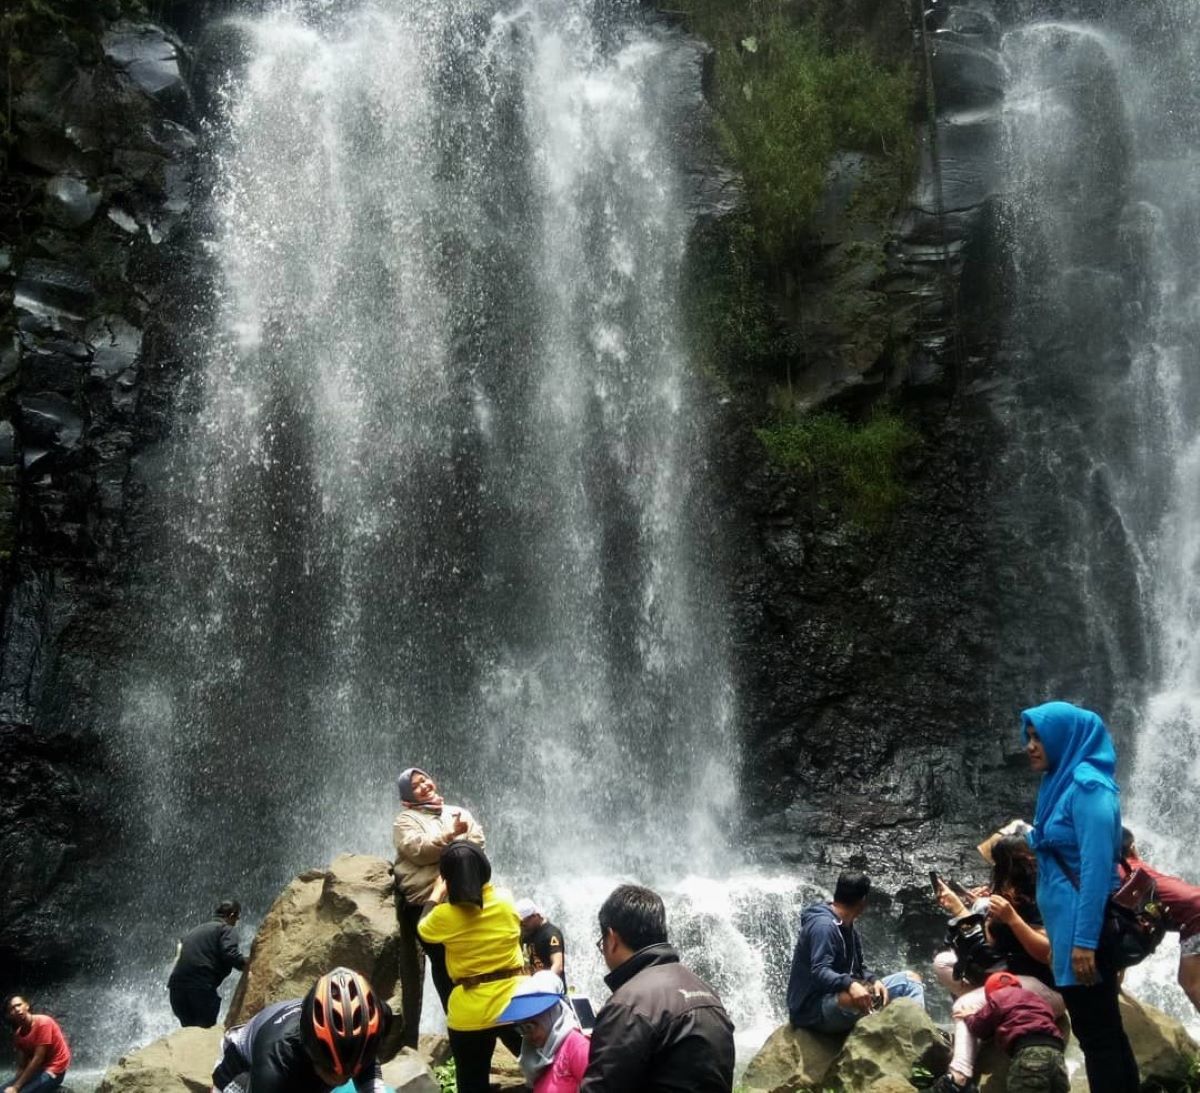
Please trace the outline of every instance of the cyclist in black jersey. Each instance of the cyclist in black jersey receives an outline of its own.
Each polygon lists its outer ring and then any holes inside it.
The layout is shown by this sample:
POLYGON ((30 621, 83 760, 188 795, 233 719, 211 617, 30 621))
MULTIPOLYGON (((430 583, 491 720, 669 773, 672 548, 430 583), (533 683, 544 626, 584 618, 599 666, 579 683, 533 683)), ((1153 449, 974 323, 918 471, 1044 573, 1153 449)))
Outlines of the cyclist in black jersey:
POLYGON ((219 1093, 326 1093, 352 1079, 357 1093, 386 1093, 376 1052, 392 1016, 386 1004, 379 1001, 367 980, 358 973, 341 967, 318 979, 305 998, 279 1002, 262 1009, 250 1022, 231 1029, 223 1037, 221 1058, 212 1075, 213 1089, 219 1093))

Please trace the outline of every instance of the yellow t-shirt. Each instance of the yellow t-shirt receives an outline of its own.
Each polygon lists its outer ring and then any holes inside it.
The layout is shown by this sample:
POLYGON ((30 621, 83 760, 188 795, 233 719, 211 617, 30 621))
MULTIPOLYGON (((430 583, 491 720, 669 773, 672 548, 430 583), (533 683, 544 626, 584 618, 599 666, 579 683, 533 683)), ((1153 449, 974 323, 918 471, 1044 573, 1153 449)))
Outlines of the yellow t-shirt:
MULTIPOLYGON (((507 893, 498 893, 490 883, 483 887, 483 908, 445 903, 438 906, 419 922, 418 933, 425 942, 445 945, 447 969, 453 980, 523 966, 523 956, 520 946, 520 923, 514 906, 507 893)), ((447 1026, 457 1031, 475 1031, 491 1028, 510 1000, 520 979, 516 977, 470 986, 456 986, 449 996, 447 1026)))

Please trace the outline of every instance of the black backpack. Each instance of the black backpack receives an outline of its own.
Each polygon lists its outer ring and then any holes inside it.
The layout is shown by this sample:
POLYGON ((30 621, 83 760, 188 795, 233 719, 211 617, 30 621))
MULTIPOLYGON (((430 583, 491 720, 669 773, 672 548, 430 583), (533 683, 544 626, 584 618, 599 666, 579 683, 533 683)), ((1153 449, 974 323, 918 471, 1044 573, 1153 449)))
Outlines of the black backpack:
POLYGON ((1006 959, 987 938, 984 927, 985 915, 980 913, 967 913, 950 920, 947 930, 947 942, 956 955, 954 977, 976 987, 982 987, 989 974, 1006 969, 1006 959))

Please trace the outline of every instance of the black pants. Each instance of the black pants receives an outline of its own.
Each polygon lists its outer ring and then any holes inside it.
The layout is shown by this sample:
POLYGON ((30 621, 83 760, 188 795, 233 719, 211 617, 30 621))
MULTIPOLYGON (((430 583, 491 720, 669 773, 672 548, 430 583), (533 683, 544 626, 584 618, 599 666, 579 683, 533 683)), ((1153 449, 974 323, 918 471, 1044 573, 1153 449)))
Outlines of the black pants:
POLYGON ((463 1031, 448 1030, 448 1037, 455 1064, 457 1093, 489 1093, 491 1062, 498 1037, 514 1055, 520 1055, 521 1038, 512 1027, 501 1030, 463 1031))
POLYGON ((1075 986, 1059 988, 1071 1019, 1072 1028, 1085 1058, 1085 1067, 1091 1093, 1137 1093, 1140 1084, 1137 1063, 1123 1027, 1118 1004, 1119 983, 1114 970, 1101 968, 1102 981, 1092 986, 1075 986))
POLYGON ((417 1048, 422 1008, 425 967, 425 955, 429 959, 432 979, 445 1011, 453 984, 446 967, 444 949, 442 945, 429 945, 420 941, 417 928, 422 909, 420 905, 409 904, 397 889, 396 896, 398 927, 398 976, 400 983, 404 1025, 403 1047, 417 1048))
POLYGON ((220 1008, 220 997, 215 990, 199 988, 184 988, 170 987, 169 994, 171 1009, 183 1027, 197 1027, 210 1028, 216 1024, 220 1008))

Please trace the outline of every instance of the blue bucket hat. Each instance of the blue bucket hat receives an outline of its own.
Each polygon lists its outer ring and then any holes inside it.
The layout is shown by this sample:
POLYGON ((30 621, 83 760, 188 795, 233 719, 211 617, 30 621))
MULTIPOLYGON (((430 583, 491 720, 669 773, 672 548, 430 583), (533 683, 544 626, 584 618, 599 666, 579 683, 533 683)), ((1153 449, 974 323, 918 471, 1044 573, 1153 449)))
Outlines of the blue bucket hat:
POLYGON ((565 997, 561 979, 554 972, 542 970, 527 978, 521 980, 509 1003, 496 1020, 498 1024, 514 1024, 530 1020, 547 1012, 560 1002, 564 1001, 565 997))
POLYGON ((508 1005, 497 1018, 499 1024, 515 1024, 530 1020, 548 1011, 563 999, 563 994, 538 992, 514 996, 508 1005))

